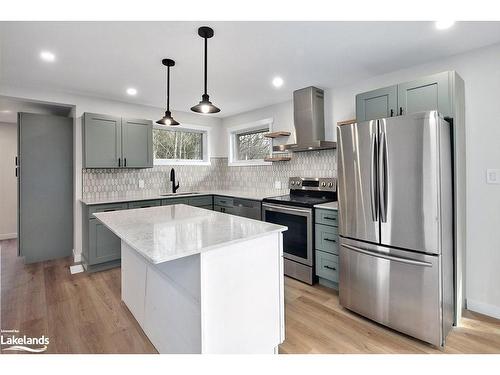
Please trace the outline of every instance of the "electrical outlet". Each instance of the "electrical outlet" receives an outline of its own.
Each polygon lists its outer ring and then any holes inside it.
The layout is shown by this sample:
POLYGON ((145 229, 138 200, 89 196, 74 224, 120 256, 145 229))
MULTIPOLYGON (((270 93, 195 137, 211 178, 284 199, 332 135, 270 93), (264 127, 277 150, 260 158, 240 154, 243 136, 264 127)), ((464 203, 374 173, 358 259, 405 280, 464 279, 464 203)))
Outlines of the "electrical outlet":
POLYGON ((139 186, 139 188, 143 189, 144 187, 144 180, 139 180, 138 184, 139 186))
POLYGON ((487 184, 500 184, 500 169, 487 169, 486 174, 486 179, 487 184))
POLYGON ((282 187, 281 181, 275 181, 274 184, 275 189, 281 189, 282 187))

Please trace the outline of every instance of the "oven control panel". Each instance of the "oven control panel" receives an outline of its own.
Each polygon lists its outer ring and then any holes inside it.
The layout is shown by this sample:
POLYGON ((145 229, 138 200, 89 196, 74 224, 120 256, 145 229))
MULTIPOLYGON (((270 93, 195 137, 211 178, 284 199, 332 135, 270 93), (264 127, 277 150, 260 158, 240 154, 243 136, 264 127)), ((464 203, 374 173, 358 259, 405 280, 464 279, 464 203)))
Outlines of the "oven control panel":
POLYGON ((337 186, 336 182, 337 182, 335 178, 313 178, 293 177, 289 177, 289 188, 292 190, 302 190, 325 191, 336 191, 337 186))

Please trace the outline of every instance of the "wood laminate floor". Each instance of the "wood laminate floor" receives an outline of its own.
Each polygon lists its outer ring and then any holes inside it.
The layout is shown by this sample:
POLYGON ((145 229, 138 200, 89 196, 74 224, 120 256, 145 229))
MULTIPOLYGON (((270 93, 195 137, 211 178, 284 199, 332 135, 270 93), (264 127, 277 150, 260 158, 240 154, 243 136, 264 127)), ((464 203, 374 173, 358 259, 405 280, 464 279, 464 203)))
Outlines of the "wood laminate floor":
MULTIPOLYGON (((43 334, 50 338, 48 353, 157 353, 120 299, 120 268, 90 274, 82 273, 71 276, 69 269, 72 259, 66 258, 24 266, 22 259, 16 256, 16 240, 0 241, 1 287, 0 328, 5 329, 18 329, 20 334, 35 337, 43 334)), ((434 347, 376 324, 339 306, 337 292, 319 285, 310 286, 285 277, 286 327, 286 339, 279 349, 283 353, 443 353, 434 347)), ((448 337, 445 353, 500 353, 500 320, 466 311, 459 327, 455 327, 448 337)))

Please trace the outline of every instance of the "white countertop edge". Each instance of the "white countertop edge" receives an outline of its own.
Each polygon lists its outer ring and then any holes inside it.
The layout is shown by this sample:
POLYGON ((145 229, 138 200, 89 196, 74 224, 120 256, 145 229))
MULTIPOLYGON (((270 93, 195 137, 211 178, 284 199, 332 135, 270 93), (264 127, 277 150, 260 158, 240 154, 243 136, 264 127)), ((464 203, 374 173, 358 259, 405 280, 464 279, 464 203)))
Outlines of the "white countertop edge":
MULTIPOLYGON (((148 256, 142 251, 135 246, 129 241, 121 234, 110 227, 105 223, 98 219, 100 215, 105 213, 94 213, 94 216, 113 233, 145 259, 152 264, 161 264, 166 262, 175 260, 198 254, 234 244, 251 240, 275 233, 281 233, 289 229, 288 227, 276 224, 272 224, 278 227, 278 228, 253 235, 246 237, 224 242, 219 243, 212 245, 193 251, 188 252, 175 256, 168 257, 159 261, 154 260, 148 256)), ((244 218, 245 220, 260 221, 255 219, 244 218)), ((140 208, 136 209, 140 211, 140 208)), ((223 214, 226 215, 231 215, 229 214, 223 214)))
POLYGON ((336 200, 335 202, 331 202, 314 205, 314 208, 325 209, 329 210, 333 210, 338 211, 338 203, 336 200))
POLYGON ((114 197, 99 199, 101 198, 93 199, 86 199, 80 198, 79 201, 86 206, 92 206, 96 205, 117 203, 132 202, 151 200, 157 200, 194 197, 213 195, 236 198, 258 201, 262 201, 266 197, 270 197, 279 195, 283 195, 283 193, 279 191, 273 192, 273 191, 258 193, 260 192, 254 192, 213 190, 213 191, 196 192, 195 194, 187 193, 186 194, 180 193, 177 195, 163 195, 159 194, 140 196, 120 197, 112 198, 114 197))

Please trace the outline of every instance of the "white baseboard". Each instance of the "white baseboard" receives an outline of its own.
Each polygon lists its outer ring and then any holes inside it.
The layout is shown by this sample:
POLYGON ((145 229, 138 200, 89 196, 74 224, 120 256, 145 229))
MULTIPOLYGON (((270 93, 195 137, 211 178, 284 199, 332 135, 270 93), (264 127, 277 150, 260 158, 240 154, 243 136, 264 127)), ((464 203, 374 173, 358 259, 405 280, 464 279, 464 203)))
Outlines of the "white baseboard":
POLYGON ((74 263, 80 263, 81 261, 81 252, 76 253, 74 248, 73 251, 74 263))
POLYGON ((500 307, 469 299, 467 299, 466 302, 467 309, 476 312, 496 318, 500 319, 500 307))
POLYGON ((17 238, 17 233, 7 233, 5 234, 0 234, 0 240, 4 240, 9 239, 17 238))

